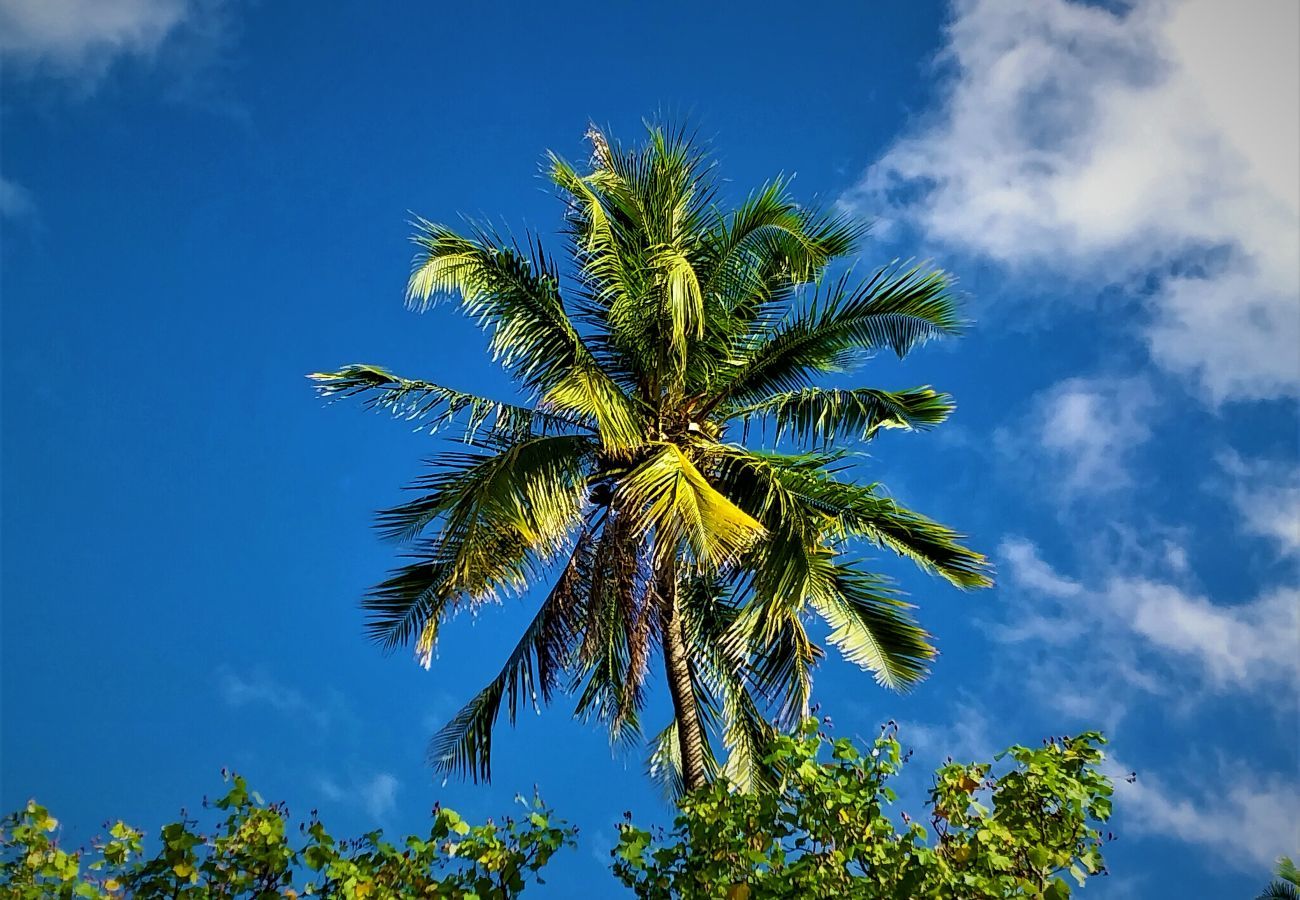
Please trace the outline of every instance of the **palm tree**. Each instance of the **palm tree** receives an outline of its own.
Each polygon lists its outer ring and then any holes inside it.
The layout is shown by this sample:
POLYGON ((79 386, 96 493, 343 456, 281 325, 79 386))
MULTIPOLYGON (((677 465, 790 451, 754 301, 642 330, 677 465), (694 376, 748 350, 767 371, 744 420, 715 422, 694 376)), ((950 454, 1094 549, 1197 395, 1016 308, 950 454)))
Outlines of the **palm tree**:
POLYGON ((1269 884, 1262 893, 1258 895, 1257 900, 1300 900, 1300 872, 1289 857, 1283 856, 1278 859, 1277 864, 1276 879, 1269 884))
POLYGON ((512 723, 522 700, 549 702, 558 691, 577 694, 576 716, 603 721, 615 742, 637 738, 651 658, 661 651, 673 720, 652 742, 650 770, 678 790, 692 790, 720 771, 747 789, 763 783, 762 749, 773 730, 807 713, 813 668, 823 654, 804 628, 809 612, 830 623, 829 642, 888 687, 904 690, 924 676, 935 649, 890 584, 848 554, 859 538, 902 555, 963 589, 990 585, 987 559, 963 546, 957 532, 895 503, 878 486, 851 482, 837 439, 868 439, 884 428, 927 429, 953 411, 951 398, 926 386, 898 391, 820 388, 814 381, 887 349, 901 357, 928 339, 957 334, 961 326, 946 274, 918 266, 892 265, 864 279, 826 273, 853 251, 864 230, 857 223, 796 205, 781 179, 765 185, 729 214, 719 208, 708 158, 685 134, 652 127, 644 146, 624 150, 593 127, 589 172, 550 155, 549 174, 566 203, 566 266, 530 237, 522 244, 476 225, 465 234, 419 219, 407 302, 421 312, 449 295, 490 334, 490 349, 533 403, 507 404, 360 364, 311 376, 326 398, 361 397, 370 405, 438 427, 454 423, 468 448, 439 455, 409 501, 378 514, 382 534, 412 544, 412 558, 366 596, 370 634, 388 648, 411 644, 426 667, 443 624, 456 613, 555 579, 502 671, 431 741, 431 761, 438 769, 489 779, 492 730, 504 702, 512 723), (744 446, 750 427, 770 427, 780 452, 744 446), (713 754, 717 741, 728 751, 721 764, 713 754))

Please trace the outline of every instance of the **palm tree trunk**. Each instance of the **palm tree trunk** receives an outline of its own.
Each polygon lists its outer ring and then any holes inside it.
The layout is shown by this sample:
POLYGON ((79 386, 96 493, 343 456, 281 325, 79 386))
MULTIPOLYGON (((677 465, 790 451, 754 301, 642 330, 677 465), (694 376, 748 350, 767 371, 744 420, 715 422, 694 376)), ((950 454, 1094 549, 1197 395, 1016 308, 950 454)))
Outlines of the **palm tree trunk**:
POLYGON ((692 685, 690 663, 686 649, 681 618, 679 612, 676 570, 675 561, 661 562, 657 582, 657 590, 661 603, 662 642, 666 676, 673 705, 678 735, 683 783, 688 792, 704 786, 706 782, 705 753, 705 737, 698 707, 692 685))

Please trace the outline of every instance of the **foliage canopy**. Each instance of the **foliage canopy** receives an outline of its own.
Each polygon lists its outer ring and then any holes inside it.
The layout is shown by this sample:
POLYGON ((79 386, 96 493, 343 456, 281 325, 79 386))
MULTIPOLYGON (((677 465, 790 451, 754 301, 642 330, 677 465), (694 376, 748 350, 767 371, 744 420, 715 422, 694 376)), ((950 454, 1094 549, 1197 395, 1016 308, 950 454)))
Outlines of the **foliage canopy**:
MULTIPOLYGON (((896 825, 894 784, 907 759, 890 725, 867 748, 843 738, 832 741, 809 719, 794 734, 774 739, 768 761, 778 780, 776 791, 741 792, 721 779, 685 797, 670 829, 642 829, 629 819, 622 824, 612 863, 613 877, 642 900, 717 898, 752 900, 943 898, 1063 898, 1090 876, 1104 872, 1099 826, 1109 818, 1111 783, 1100 771, 1102 737, 1093 733, 1044 741, 1041 747, 1014 746, 993 761, 941 766, 928 793, 929 828, 901 813, 896 825)), ((379 830, 352 840, 335 839, 316 815, 295 829, 283 804, 267 804, 237 776, 226 796, 208 806, 218 821, 204 831, 189 817, 162 827, 147 849, 143 833, 119 821, 91 851, 68 851, 59 845, 59 823, 35 801, 0 821, 0 896, 19 898, 298 898, 310 896, 364 900, 427 897, 478 900, 515 897, 536 882, 557 852, 576 843, 576 832, 537 800, 523 801, 519 815, 474 826, 446 808, 435 807, 429 833, 389 842, 379 830)), ((1266 897, 1289 897, 1280 881, 1266 897)))
POLYGON ((866 752, 844 737, 829 743, 810 719, 796 734, 775 739, 770 761, 780 778, 776 792, 738 792, 721 781, 685 798, 673 828, 660 835, 625 822, 615 854, 615 874, 643 900, 717 897, 726 900, 785 900, 915 898, 1040 898, 1054 900, 1071 896, 1071 880, 1081 887, 1089 876, 1104 872, 1099 826, 1111 816, 1111 782, 1098 770, 1103 740, 1096 732, 1045 741, 1041 747, 1014 746, 996 758, 1004 763, 947 764, 937 771, 928 799, 930 828, 904 815, 900 831, 888 812, 897 795, 888 784, 906 762, 893 727, 888 725, 866 752))

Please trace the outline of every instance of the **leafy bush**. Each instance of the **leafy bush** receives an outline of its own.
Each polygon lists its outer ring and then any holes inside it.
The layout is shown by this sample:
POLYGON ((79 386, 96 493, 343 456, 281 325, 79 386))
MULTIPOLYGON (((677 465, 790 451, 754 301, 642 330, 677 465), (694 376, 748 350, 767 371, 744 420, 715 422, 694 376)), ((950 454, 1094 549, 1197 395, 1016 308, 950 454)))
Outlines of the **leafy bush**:
MULTIPOLYGON (((720 781, 687 795, 671 828, 651 831, 625 821, 613 857, 614 876, 642 900, 717 898, 728 900, 877 900, 881 898, 1064 898, 1091 876, 1104 872, 1100 826, 1110 815, 1111 782, 1099 771, 1104 739, 1095 732, 1044 741, 1042 747, 1013 746, 992 762, 943 765, 928 792, 929 827, 901 813, 897 825, 888 808, 898 800, 889 783, 908 761, 890 724, 866 751, 844 738, 831 741, 811 718, 793 735, 776 737, 764 761, 777 789, 747 794, 720 781)), ((0 821, 0 896, 26 899, 51 897, 302 898, 513 898, 535 881, 556 852, 575 843, 576 832, 534 797, 520 817, 472 826, 450 809, 436 808, 429 835, 389 844, 378 830, 351 841, 336 841, 313 813, 292 842, 288 810, 281 804, 266 804, 236 776, 227 795, 208 806, 221 816, 206 834, 189 817, 162 827, 156 852, 146 854, 143 834, 119 821, 90 851, 66 851, 57 845, 58 822, 36 802, 0 821)))
POLYGON ((901 830, 885 810, 897 797, 887 784, 906 760, 892 726, 887 726, 866 753, 844 737, 830 742, 810 718, 796 735, 778 737, 767 760, 780 776, 777 792, 747 795, 718 782, 687 797, 671 830, 655 833, 625 822, 614 856, 614 874, 644 900, 682 897, 751 900, 821 898, 1067 898, 1071 893, 1066 873, 1081 886, 1090 875, 1104 872, 1099 825, 1111 815, 1111 782, 1098 770, 1104 738, 1095 732, 1045 741, 1041 748, 1014 746, 996 759, 1008 761, 999 775, 993 763, 948 764, 938 770, 929 793, 930 829, 903 814, 901 830))
POLYGON ((186 818, 162 827, 157 853, 145 854, 143 833, 119 821, 91 852, 62 850, 52 835, 59 825, 46 809, 31 801, 21 812, 7 816, 0 827, 0 894, 15 898, 96 898, 139 897, 196 898, 336 897, 357 900, 403 897, 462 898, 514 898, 534 879, 557 851, 573 843, 577 831, 552 818, 550 811, 535 797, 522 817, 472 826, 451 809, 435 808, 433 826, 426 837, 408 836, 398 846, 385 840, 380 830, 346 842, 334 839, 315 815, 299 827, 300 840, 291 842, 288 808, 281 804, 266 804, 236 775, 227 794, 209 806, 225 814, 210 833, 197 832, 198 821, 186 818))

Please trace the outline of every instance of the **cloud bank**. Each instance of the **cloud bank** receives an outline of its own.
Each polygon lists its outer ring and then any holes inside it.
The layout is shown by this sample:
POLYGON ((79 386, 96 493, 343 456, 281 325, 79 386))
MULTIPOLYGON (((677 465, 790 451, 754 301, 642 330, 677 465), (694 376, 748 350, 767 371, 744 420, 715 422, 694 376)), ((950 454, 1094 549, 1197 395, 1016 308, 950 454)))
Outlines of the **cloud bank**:
POLYGON ((1119 12, 1067 0, 963 0, 956 4, 942 61, 951 71, 937 112, 893 145, 846 198, 849 205, 911 223, 935 242, 995 260, 1017 275, 1064 277, 1095 293, 1114 283, 1145 296, 1146 314, 1141 334, 1155 363, 1192 381, 1210 403, 1300 395, 1300 166, 1300 6, 1292 3, 1142 2, 1119 12))
POLYGON ((117 58, 124 56, 151 56, 197 9, 189 0, 0 0, 0 51, 10 63, 20 69, 73 78, 92 84, 99 80, 117 58))

